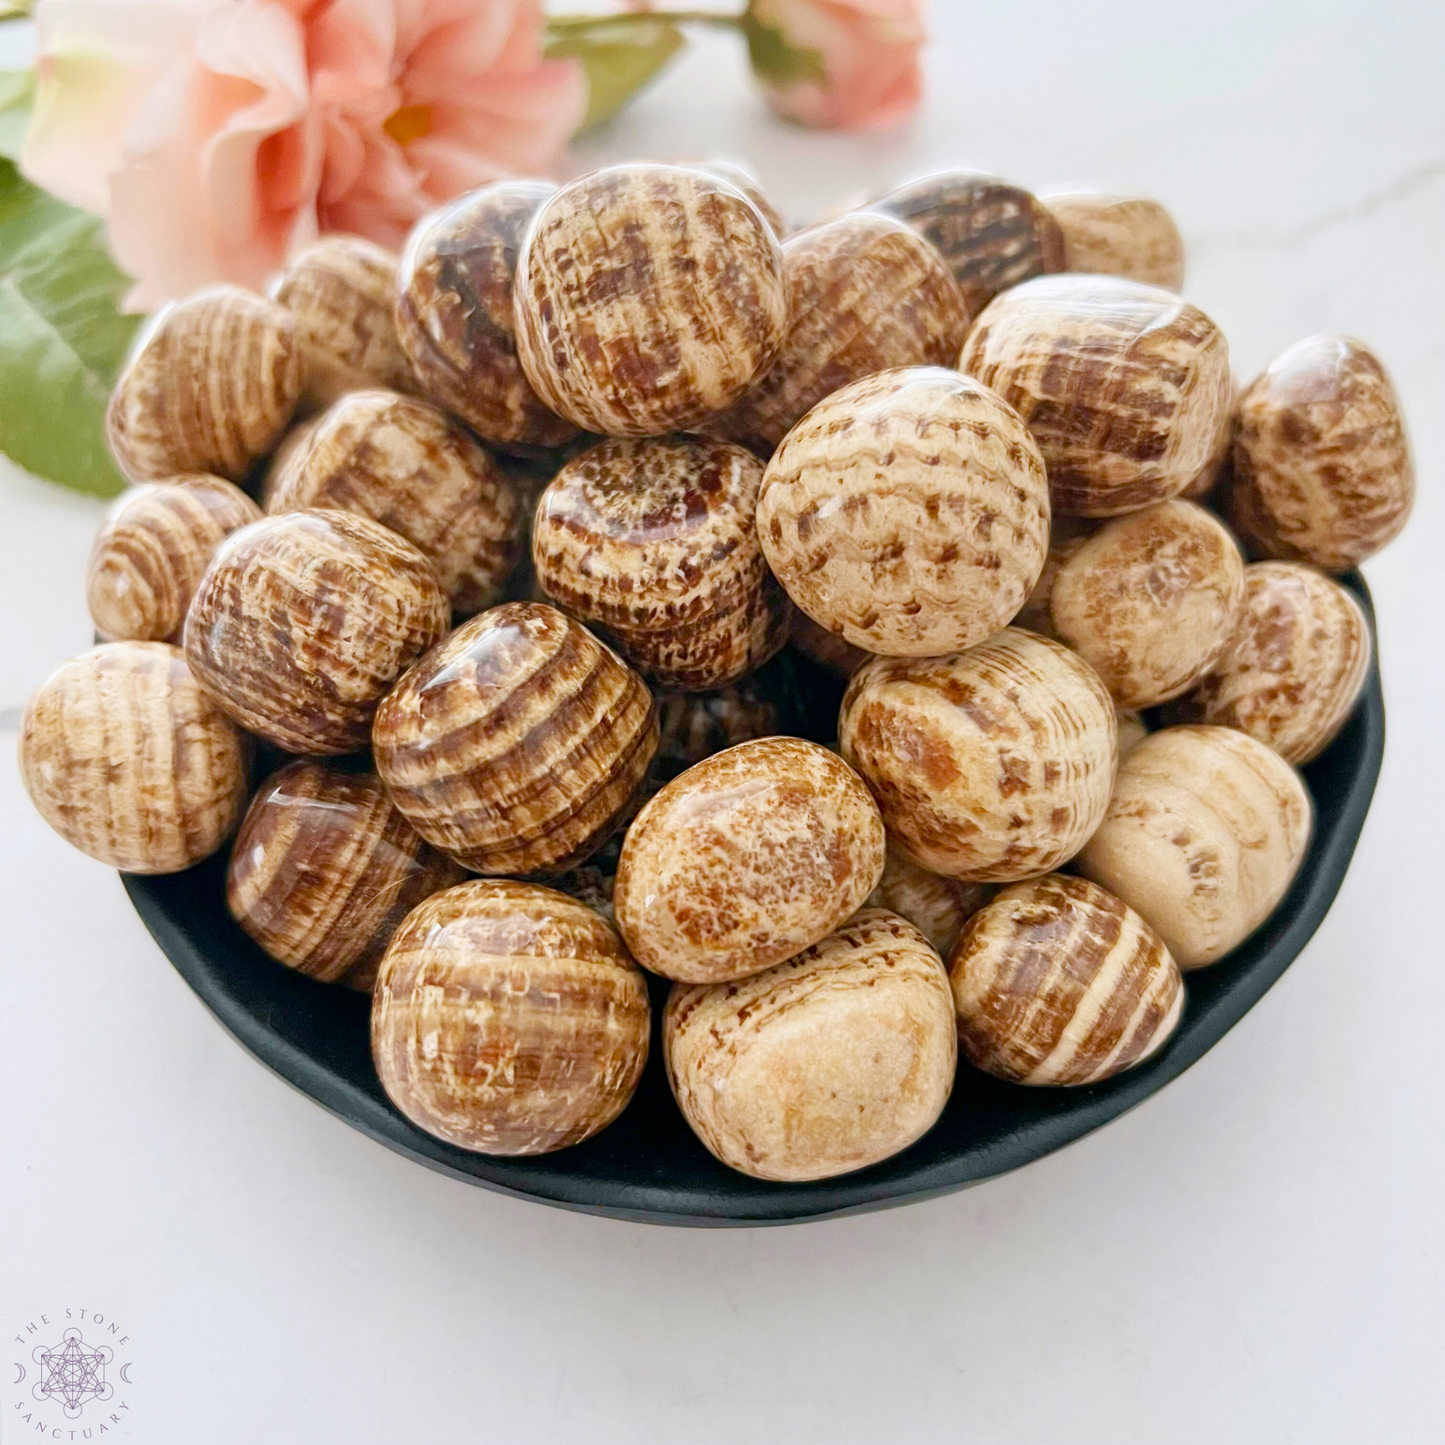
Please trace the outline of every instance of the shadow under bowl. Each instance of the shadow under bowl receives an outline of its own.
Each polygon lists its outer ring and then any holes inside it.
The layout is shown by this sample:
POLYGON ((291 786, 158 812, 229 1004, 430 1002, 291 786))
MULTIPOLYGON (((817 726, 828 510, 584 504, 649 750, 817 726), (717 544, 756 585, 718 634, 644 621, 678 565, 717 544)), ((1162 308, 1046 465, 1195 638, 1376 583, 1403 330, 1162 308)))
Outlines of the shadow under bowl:
MULTIPOLYGON (((1163 1087, 1208 1051, 1275 983, 1319 927, 1341 886, 1369 807, 1383 758, 1385 718, 1377 660, 1355 713, 1331 746, 1303 771, 1316 806, 1315 831, 1307 856, 1288 894, 1267 923, 1223 961, 1187 976, 1187 1006, 1181 1024, 1165 1048, 1142 1066, 1103 1083, 1072 1089, 1029 1089, 995 1080, 961 1063, 955 1090, 937 1126, 917 1144, 883 1163, 844 1177, 802 1184, 767 1183, 733 1172, 714 1159, 690 1131, 669 1093, 656 1028, 669 984, 653 978, 654 1038, 648 1066, 633 1101, 616 1123, 582 1146, 535 1158, 493 1158, 458 1149, 417 1129, 392 1106, 378 1082, 369 1051, 368 999, 345 988, 320 984, 269 959, 231 920, 224 902, 225 852, 184 873, 160 877, 122 876, 141 919, 185 980, 226 1029, 254 1056, 330 1112, 400 1154, 467 1182, 539 1202, 635 1221, 700 1226, 783 1224, 887 1207, 944 1194, 1016 1169, 1099 1128, 1163 1087)), ((1357 573, 1341 579, 1358 596, 1374 624, 1368 591, 1357 573)))

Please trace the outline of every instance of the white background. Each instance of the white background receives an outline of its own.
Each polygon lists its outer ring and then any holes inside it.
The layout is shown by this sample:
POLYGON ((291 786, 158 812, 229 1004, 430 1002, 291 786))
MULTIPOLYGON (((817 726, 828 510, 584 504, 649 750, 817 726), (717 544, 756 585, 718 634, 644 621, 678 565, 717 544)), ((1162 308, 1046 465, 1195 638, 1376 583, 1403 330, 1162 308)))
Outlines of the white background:
MULTIPOLYGON (((1285 979, 1204 1061, 1133 1114, 1063 1153, 971 1192, 894 1212, 788 1229, 699 1233, 613 1223, 498 1197, 428 1173, 367 1141, 264 1072, 223 1035, 146 936, 113 874, 68 849, 33 816, 9 761, 0 766, 0 1212, 0 1342, 41 1312, 96 1308, 121 1321, 132 1339, 129 1437, 149 1445, 322 1442, 757 1442, 1183 1445, 1187 1442, 1435 1442, 1445 1437, 1442 1247, 1445 945, 1442 941, 1442 467, 1445 463, 1445 8, 1436 0, 1215 0, 1208 5, 934 2, 929 103, 911 131, 881 139, 808 136, 771 124, 750 94, 728 37, 708 38, 587 155, 738 153, 752 160, 793 214, 929 164, 971 162, 1035 186, 1079 180, 1155 193, 1173 208, 1191 245, 1190 295, 1223 323, 1245 376, 1306 332, 1342 328, 1370 340, 1392 367, 1412 417, 1422 493, 1410 531, 1367 569, 1377 601, 1391 727, 1385 770, 1360 850, 1331 917, 1285 979)), ((80 579, 99 507, 6 470, 0 478, 0 709, 18 705, 52 665, 89 644, 80 579)), ((0 1384, 0 1441, 39 1438, 15 1425, 24 1391, 0 1384)))

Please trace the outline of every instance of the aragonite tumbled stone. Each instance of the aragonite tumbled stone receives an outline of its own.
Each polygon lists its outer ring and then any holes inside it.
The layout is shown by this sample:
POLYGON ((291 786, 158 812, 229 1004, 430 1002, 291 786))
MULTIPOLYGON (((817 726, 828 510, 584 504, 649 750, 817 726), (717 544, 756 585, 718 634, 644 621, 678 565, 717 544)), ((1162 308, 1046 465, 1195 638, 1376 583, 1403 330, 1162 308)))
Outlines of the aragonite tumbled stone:
POLYGON ((262 512, 241 489, 218 477, 194 474, 131 489, 117 501, 96 537, 87 569, 86 594, 89 612, 101 636, 110 640, 132 639, 178 642, 192 595, 219 545, 234 531, 260 518, 262 512))
POLYGON ((1053 870, 1077 853, 1104 817, 1116 773, 1117 726, 1114 707, 1098 676, 1080 657, 1057 642, 1010 627, 975 649, 941 658, 875 658, 854 675, 843 700, 839 725, 840 751, 862 776, 878 801, 893 848, 927 870, 973 881, 1007 882, 1053 870))
POLYGON ((1052 874, 1008 887, 970 919, 948 965, 957 1014, 961 1053, 976 1067, 1003 1079, 1029 1085, 1080 1085, 1098 1082, 1139 1064, 1160 1049, 1180 1022, 1185 991, 1179 970, 1158 934, 1133 910, 1099 886, 1079 878, 1052 874))
POLYGON ((239 724, 286 751, 311 755, 345 754, 366 746, 376 705, 410 664, 445 634, 451 613, 432 566, 421 552, 391 530, 366 517, 328 508, 269 516, 231 535, 218 551, 197 588, 184 627, 184 648, 192 672, 239 724))
POLYGON ((1346 572, 1377 552, 1402 530, 1413 504, 1415 481, 1413 462, 1396 391, 1381 363, 1365 344, 1348 337, 1321 335, 1302 340, 1278 357, 1242 394, 1225 512, 1235 529, 1267 557, 1308 562, 1328 572, 1346 572))
POLYGON ((944 965, 916 928, 887 910, 868 908, 795 958, 746 979, 726 984, 674 987, 664 1014, 663 1037, 668 1076, 679 1106, 696 1135, 723 1164, 758 1178, 787 1182, 827 1178, 861 1169, 896 1154, 921 1138, 936 1122, 952 1090, 957 1052, 953 1006, 944 965))
POLYGON ((897 656, 936 656, 972 646, 1008 623, 1026 601, 1043 568, 1049 537, 1048 480, 1036 445, 1012 410, 979 383, 939 367, 915 367, 886 371, 846 387, 818 405, 791 431, 767 466, 758 505, 757 530, 768 564, 798 607, 824 628, 867 652, 897 656))
POLYGON ((745 743, 703 760, 666 785, 633 820, 623 844, 613 899, 617 925, 634 956, 647 969, 678 981, 709 982, 739 978, 787 959, 822 938, 858 908, 880 879, 884 862, 884 831, 877 807, 857 774, 827 748, 796 738, 774 737, 745 743))
POLYGON ((755 517, 763 470, 757 458, 739 446, 698 437, 675 437, 607 440, 575 457, 560 470, 539 499, 532 534, 532 558, 537 583, 546 596, 589 625, 658 688, 675 691, 704 691, 722 687, 765 663, 786 643, 792 606, 768 568, 759 544, 755 517))
POLYGON ((139 334, 111 395, 106 414, 106 438, 119 468, 132 480, 159 480, 182 474, 208 472, 236 482, 280 439, 304 385, 302 349, 294 317, 285 308, 239 287, 227 285, 206 289, 158 311, 139 334))
POLYGON ((20 729, 20 767, 26 789, 45 821, 74 847, 109 866, 133 873, 160 874, 183 871, 213 853, 230 833, 244 803, 249 753, 243 735, 197 682, 178 648, 159 642, 123 641, 104 644, 65 663, 43 683, 25 707, 20 729))
POLYGON ((1117 275, 1176 291, 1182 288, 1185 269, 1184 244, 1173 218, 1161 204, 1151 198, 1084 190, 1059 189, 1042 192, 1039 198, 1060 225, 1064 238, 1065 271, 1117 275))
POLYGON ((269 777, 250 804, 232 850, 227 877, 227 907, 240 926, 271 957, 314 978, 369 991, 381 956, 397 925, 425 896, 463 881, 463 870, 418 837, 393 806, 375 774, 348 772, 311 760, 298 760, 269 777))
POLYGON ((397 283, 397 256, 359 236, 335 234, 321 237, 295 256, 271 287, 271 295, 294 316, 302 355, 305 392, 310 403, 325 407, 350 390, 379 387, 402 392, 418 391, 417 379, 399 341, 393 314, 397 283))
POLYGON ((635 163, 598 170, 573 182, 544 202, 525 235, 517 265, 514 308, 518 357, 534 390, 551 409, 585 430, 617 436, 657 435, 694 426, 730 406, 775 359, 788 315, 778 240, 754 204, 730 184, 707 172, 675 166, 635 163))
POLYGON ((650 1008, 644 978, 607 922, 587 906, 550 888, 510 881, 472 881, 434 894, 411 912, 396 931, 381 964, 373 993, 371 1044, 378 1075, 389 1098, 418 1127, 462 1148, 499 1156, 538 1155, 578 1144, 606 1127, 623 1111, 638 1084, 648 1055, 650 1008))
POLYGON ((1077 547, 1057 570, 1051 597, 1052 632, 1092 664, 1121 708, 1152 707, 1188 692, 1218 660, 1237 624, 1244 593, 1244 563, 1234 539, 1215 517, 1194 503, 1175 499, 1110 521, 1077 547))
POLYGON ((1121 765, 1118 782, 1104 819, 1078 857, 1079 871, 1123 899, 1156 929, 1181 969, 1200 967, 1220 959, 1259 927, 1284 897, 1304 857, 1312 826, 1312 805, 1299 775, 1272 750, 1241 731, 1215 726, 1168 727, 1145 738, 1121 765))
POLYGON ((1192 720, 1238 728, 1274 749, 1288 762, 1300 766, 1314 759, 1331 742, 1350 715, 1366 682, 1372 651, 1370 632, 1363 610, 1350 592, 1313 568, 1298 563, 1268 562, 1245 567, 1242 615, 1218 661, 1194 693, 1181 704, 1181 711, 1192 720))
POLYGON ((469 620, 412 668, 378 708, 372 738, 376 766, 397 807, 421 836, 472 871, 494 875, 565 872, 591 855, 616 828, 645 779, 658 743, 652 698, 641 679, 581 625, 548 605, 506 603, 469 620))
POLYGON ((1071 275, 1038 277, 998 296, 977 320, 963 348, 959 368, 994 390, 1018 413, 1033 434, 1047 465, 1054 508, 1058 513, 1091 517, 1115 516, 1178 495, 1201 473, 1214 451, 1232 397, 1228 350, 1222 331, 1203 312, 1168 291, 1118 277, 1071 275))

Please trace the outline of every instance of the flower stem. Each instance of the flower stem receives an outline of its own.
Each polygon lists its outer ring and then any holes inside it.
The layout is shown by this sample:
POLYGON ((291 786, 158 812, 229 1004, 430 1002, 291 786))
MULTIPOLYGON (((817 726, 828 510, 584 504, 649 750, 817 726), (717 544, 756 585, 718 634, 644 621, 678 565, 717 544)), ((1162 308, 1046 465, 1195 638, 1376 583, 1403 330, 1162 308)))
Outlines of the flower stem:
POLYGON ((591 31, 636 25, 645 26, 660 23, 676 25, 702 25, 735 30, 740 27, 744 17, 740 14, 724 13, 702 10, 676 10, 672 11, 631 11, 597 15, 563 16, 548 16, 547 21, 548 30, 555 34, 573 36, 591 31))

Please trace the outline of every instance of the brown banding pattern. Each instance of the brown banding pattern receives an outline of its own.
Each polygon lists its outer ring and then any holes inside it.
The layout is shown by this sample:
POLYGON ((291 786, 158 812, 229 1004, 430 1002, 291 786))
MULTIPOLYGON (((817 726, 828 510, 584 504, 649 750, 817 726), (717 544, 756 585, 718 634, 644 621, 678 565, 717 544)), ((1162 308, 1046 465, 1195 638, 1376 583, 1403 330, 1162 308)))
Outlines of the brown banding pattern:
POLYGON ((896 1154, 921 1138, 937 1121, 952 1089, 958 1050, 947 974, 934 950, 911 924, 886 910, 869 908, 795 958, 738 983, 673 987, 663 1018, 663 1040, 669 1080, 683 1116, 708 1149, 726 1165, 758 1178, 790 1182, 826 1178, 860 1169, 896 1154))
POLYGON ((1301 341, 1278 357, 1243 393, 1225 509, 1232 526, 1265 557, 1307 562, 1332 573, 1352 569, 1384 547, 1403 528, 1413 505, 1415 482, 1413 461, 1396 392, 1381 363, 1363 343, 1344 336, 1320 335, 1301 341))
POLYGON ((249 754, 242 734, 195 681, 179 649, 159 642, 124 641, 104 644, 67 662, 46 680, 28 702, 21 722, 19 761, 26 789, 45 821, 74 847, 107 865, 132 873, 158 874, 182 871, 214 852, 229 834, 244 804, 249 754))
POLYGON ((219 549, 192 599, 183 635, 187 659, 195 676, 242 726, 289 752, 317 755, 342 754, 365 747, 376 705, 410 664, 445 634, 450 611, 429 561, 408 542, 371 519, 336 510, 308 510, 267 517, 233 534, 219 549))
POLYGON ((393 314, 397 280, 397 257, 366 239, 348 235, 328 235, 299 252, 272 286, 270 295, 295 316, 298 344, 302 354, 305 395, 313 405, 324 407, 348 391, 378 386, 405 393, 419 390, 412 367, 399 341, 393 314))
POLYGON ((514 315, 519 359, 534 389, 552 409, 587 430, 618 436, 657 435, 694 426, 730 406, 774 360, 788 320, 779 243, 755 206, 729 184, 697 170, 634 163, 606 169, 578 179, 544 203, 524 240, 517 268, 514 315))
POLYGON ((233 847, 227 877, 226 901, 231 916, 270 957, 319 980, 369 991, 383 952, 400 921, 429 894, 463 881, 464 871, 419 838, 392 805, 376 775, 346 772, 304 759, 288 765, 269 778, 251 802, 233 847))
POLYGON ((1077 853, 1104 817, 1116 771, 1116 720, 1113 704, 1098 677, 1076 654, 1056 642, 1010 627, 969 652, 936 658, 877 658, 855 673, 843 701, 838 729, 841 753, 860 772, 879 803, 892 846, 917 865, 942 874, 979 881, 1007 882, 1053 870, 1077 853))
POLYGON ((1058 570, 1051 601, 1052 632, 1090 662, 1120 707, 1144 709, 1179 696, 1195 685, 1219 659, 1236 625, 1243 598, 1244 564, 1234 540, 1216 518, 1194 503, 1174 499, 1111 521, 1088 538, 1058 570))
POLYGON ((801 610, 857 648, 885 655, 934 656, 971 646, 1005 625, 1025 602, 1043 567, 1049 536, 1048 482, 1038 450, 1015 414, 983 385, 941 367, 918 367, 883 372, 848 386, 819 405, 791 432, 767 466, 757 512, 759 539, 772 571, 801 610))
POLYGON ((1077 858, 1079 870, 1133 907, 1158 931, 1176 962, 1186 970, 1219 960, 1263 923, 1284 896, 1304 856, 1311 830, 1312 806, 1299 776, 1268 747, 1243 733, 1221 726, 1168 727, 1145 738, 1121 765, 1118 782, 1104 820, 1077 858))
POLYGON ((1064 271, 1116 275, 1179 292, 1183 285, 1185 269, 1184 244, 1173 218, 1159 202, 1148 198, 1091 191, 1049 190, 1039 198, 1058 222, 1063 234, 1065 258, 1064 271))
POLYGON ((763 664, 786 643, 791 607, 763 559, 754 522, 763 466, 750 452, 731 444, 692 437, 604 441, 566 464, 540 497, 532 530, 532 559, 538 586, 556 604, 588 623, 631 664, 662 689, 686 691, 717 689, 763 664))
POLYGON ((968 919, 997 892, 993 885, 965 881, 928 872, 890 849, 887 854, 883 875, 867 900, 868 906, 885 908, 899 915, 918 928, 941 958, 947 958, 957 942, 968 919))
POLYGON ((606 921, 584 905, 549 888, 516 882, 480 881, 441 891, 416 907, 393 936, 375 983, 371 1022, 372 1053, 381 1083, 395 1106, 418 1127, 463 1148, 503 1157, 541 1154, 578 1144, 610 1124, 626 1108, 648 1056, 650 1007, 643 977, 606 921))
POLYGON ((427 394, 457 414, 487 440, 502 445, 552 447, 575 437, 577 428, 550 411, 531 388, 517 358, 513 298, 518 255, 525 230, 538 209, 558 188, 542 180, 502 181, 470 192, 421 221, 410 237, 399 270, 395 317, 400 340, 427 394))
POLYGON ((300 395, 303 379, 301 347, 293 315, 279 305, 235 286, 218 286, 161 309, 140 333, 113 391, 106 414, 107 441, 119 468, 133 480, 157 480, 188 473, 211 473, 238 482, 281 435, 300 395))
POLYGON ((938 249, 962 290, 971 315, 976 315, 996 294, 1036 276, 1065 270, 1064 237, 1054 216, 1029 192, 985 173, 961 170, 927 176, 900 186, 873 203, 871 208, 906 221, 938 249))
POLYGON ((959 368, 998 392, 1020 415, 1038 443, 1048 469, 1053 506, 1057 513, 1095 517, 1118 515, 1179 494, 1206 468, 1232 397, 1228 355, 1224 334, 1204 313, 1167 291, 1117 277, 1065 275, 1036 278, 998 297, 977 320, 963 348, 959 368))
POLYGON ((859 777, 829 750, 797 738, 767 738, 743 744, 704 760, 665 786, 639 814, 626 835, 617 872, 614 903, 617 925, 633 954, 645 968, 675 980, 698 983, 736 979, 778 963, 821 939, 858 908, 877 883, 884 866, 884 830, 877 808, 859 777))
POLYGON ((1053 874, 1009 887, 972 917, 948 963, 962 1054, 976 1067, 1001 1078, 1028 1085, 1081 1085, 1101 1081, 1140 1063, 1159 1050, 1179 1023, 1185 998, 1181 974, 1161 939, 1137 913, 1105 890, 1081 878, 1053 874))
POLYGON ((1244 571, 1244 599, 1240 620, 1216 666, 1181 708, 1191 720, 1237 728, 1271 747, 1290 764, 1303 765, 1319 755, 1339 731, 1355 707, 1366 680, 1372 649, 1369 627, 1361 607, 1347 590, 1307 565, 1281 562, 1250 565, 1244 571))
POLYGON ((86 592, 88 609, 99 633, 105 638, 178 642, 191 597, 219 544, 233 531, 261 517, 255 503, 235 485, 214 476, 189 475, 131 489, 117 501, 95 539, 87 569, 86 592))
POLYGON ((901 221, 880 214, 854 213, 801 233, 783 245, 783 271, 788 297, 789 326, 776 362, 729 411, 705 424, 710 433, 735 440, 767 455, 813 406, 848 384, 889 368, 918 365, 952 366, 973 316, 936 250, 901 221))
POLYGON ((296 446, 268 489, 267 510, 273 514, 307 508, 335 508, 368 517, 408 540, 430 560, 454 610, 469 615, 497 602, 520 555, 525 519, 521 495, 467 430, 429 402, 380 389, 349 392, 334 404, 296 446))
POLYGON ((412 669, 379 707, 372 734, 376 765, 397 806, 422 836, 472 871, 496 875, 565 872, 605 843, 645 778, 658 742, 651 697, 641 679, 579 624, 546 605, 518 602, 495 607, 459 628, 412 669))

